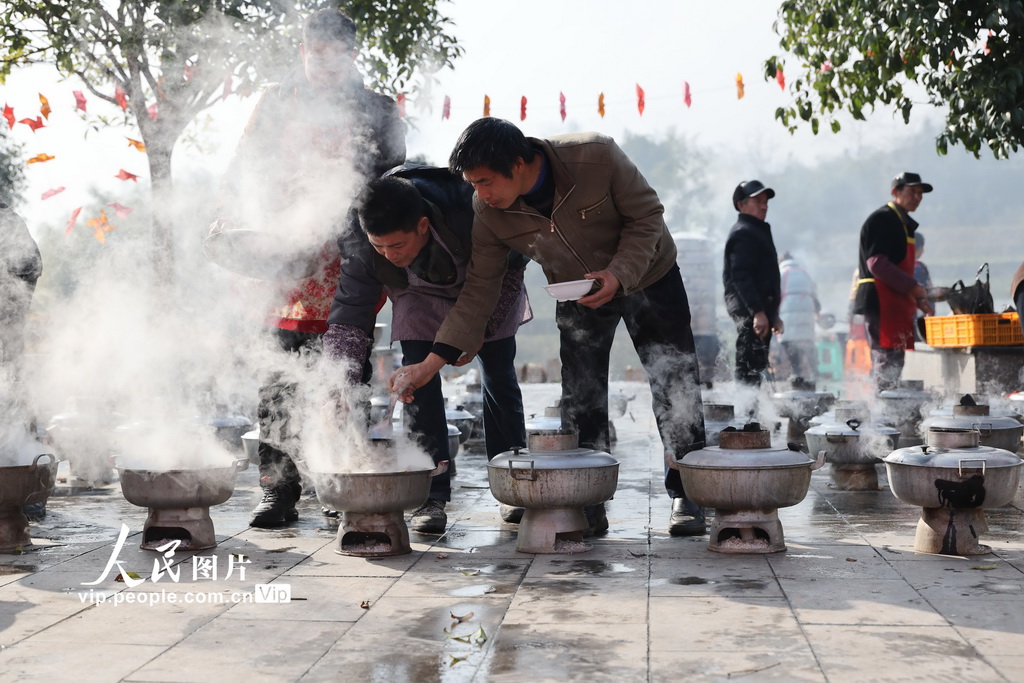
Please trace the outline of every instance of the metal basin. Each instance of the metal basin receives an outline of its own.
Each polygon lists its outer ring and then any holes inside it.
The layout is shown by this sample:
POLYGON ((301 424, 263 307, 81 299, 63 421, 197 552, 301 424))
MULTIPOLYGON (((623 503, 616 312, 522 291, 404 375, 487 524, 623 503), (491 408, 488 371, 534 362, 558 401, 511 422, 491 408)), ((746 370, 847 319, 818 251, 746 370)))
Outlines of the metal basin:
POLYGON ((137 506, 156 509, 179 508, 201 508, 221 504, 230 498, 234 490, 236 474, 248 467, 248 459, 239 459, 230 466, 158 471, 118 467, 122 492, 127 501, 137 506))
POLYGON ((58 463, 53 453, 45 452, 35 456, 31 464, 22 466, 0 467, 0 508, 19 507, 46 501, 54 487, 58 463))
POLYGON ((428 496, 432 477, 447 470, 447 462, 443 462, 433 469, 392 472, 337 473, 313 472, 317 496, 322 505, 334 510, 365 514, 381 514, 404 510, 412 510, 423 504, 428 496))

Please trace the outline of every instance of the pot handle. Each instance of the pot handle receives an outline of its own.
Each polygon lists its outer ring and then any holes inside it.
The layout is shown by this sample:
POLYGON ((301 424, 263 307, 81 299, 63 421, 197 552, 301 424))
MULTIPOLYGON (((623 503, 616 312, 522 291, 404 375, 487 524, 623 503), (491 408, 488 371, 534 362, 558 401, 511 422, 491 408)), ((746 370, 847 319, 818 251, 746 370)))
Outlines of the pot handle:
POLYGON ((836 433, 834 432, 830 433, 826 432, 825 435, 826 441, 830 443, 842 443, 844 435, 840 433, 836 433))
MULTIPOLYGON (((983 477, 985 475, 986 467, 986 461, 983 459, 961 459, 958 463, 958 474, 960 477, 964 477, 963 471, 965 463, 969 463, 973 462, 977 463, 981 463, 981 473, 983 477)), ((971 469, 977 469, 975 468, 968 468, 971 469)))
POLYGON ((443 460, 438 463, 434 469, 430 471, 430 477, 434 477, 443 474, 448 471, 449 465, 449 460, 443 460))
POLYGON ((49 462, 46 463, 46 466, 52 466, 56 462, 56 458, 54 454, 49 452, 44 452, 36 455, 32 462, 31 467, 33 468, 37 467, 40 459, 45 456, 49 458, 49 462))
POLYGON ((972 424, 972 428, 977 431, 978 431, 981 437, 990 437, 992 434, 992 423, 979 423, 977 422, 972 424))
POLYGON ((846 421, 846 423, 852 430, 856 431, 861 426, 862 422, 859 418, 852 418, 846 421))
POLYGON ((673 469, 677 470, 682 471, 682 467, 680 461, 675 459, 672 452, 667 449, 664 453, 664 459, 667 466, 673 469))
POLYGON ((817 459, 813 461, 810 468, 812 471, 820 468, 824 466, 825 463, 826 453, 825 449, 818 452, 817 459))
POLYGON ((509 459, 508 464, 510 473, 513 479, 520 480, 525 480, 536 481, 536 470, 534 464, 535 460, 519 460, 509 459), (517 462, 525 464, 517 468, 513 466, 517 462), (517 472, 522 473, 526 473, 526 477, 524 474, 517 474, 517 472))
POLYGON ((249 462, 248 458, 240 458, 235 460, 235 465, 236 473, 247 470, 249 466, 249 462))

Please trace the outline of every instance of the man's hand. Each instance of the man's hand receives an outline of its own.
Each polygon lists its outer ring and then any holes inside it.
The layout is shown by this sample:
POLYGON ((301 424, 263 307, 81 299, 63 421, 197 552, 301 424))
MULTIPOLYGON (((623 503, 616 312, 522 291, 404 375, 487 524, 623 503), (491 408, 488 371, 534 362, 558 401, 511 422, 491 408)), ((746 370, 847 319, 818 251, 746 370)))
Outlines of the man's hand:
POLYGON ((761 339, 766 339, 771 330, 767 316, 762 310, 753 315, 753 332, 761 339))
POLYGON ((411 403, 414 391, 429 382, 445 364, 444 358, 431 352, 422 362, 402 367, 390 376, 388 383, 389 390, 398 395, 398 399, 404 403, 411 403))
POLYGON ((917 308, 919 309, 927 315, 934 315, 934 310, 928 298, 928 293, 924 286, 918 283, 910 292, 910 294, 915 300, 917 308))
POLYGON ((610 301, 614 296, 620 287, 620 283, 616 276, 609 270, 602 270, 585 274, 585 278, 594 280, 599 284, 599 288, 596 292, 587 295, 579 299, 578 303, 585 306, 596 309, 610 301))
POLYGON ((776 320, 776 321, 773 327, 772 326, 772 331, 781 336, 784 334, 784 325, 783 320, 780 318, 776 320))

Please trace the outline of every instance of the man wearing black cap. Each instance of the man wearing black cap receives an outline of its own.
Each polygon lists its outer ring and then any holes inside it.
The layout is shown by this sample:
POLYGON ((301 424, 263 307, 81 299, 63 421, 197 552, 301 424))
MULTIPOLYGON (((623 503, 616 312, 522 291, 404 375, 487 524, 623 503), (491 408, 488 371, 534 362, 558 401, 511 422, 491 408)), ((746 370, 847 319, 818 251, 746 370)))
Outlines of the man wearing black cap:
POLYGON ((725 245, 723 279, 726 308, 736 325, 735 378, 741 384, 760 386, 763 373, 767 369, 771 332, 782 333, 783 325, 778 313, 781 298, 778 259, 769 224, 765 220, 769 200, 775 196, 775 191, 756 180, 740 182, 733 193, 733 203, 740 215, 731 230, 725 245))
POLYGON ((863 225, 860 237, 858 283, 853 312, 864 315, 872 355, 872 375, 876 393, 897 388, 905 361, 905 349, 914 349, 914 321, 916 308, 929 315, 934 313, 925 288, 914 279, 915 255, 915 232, 919 224, 908 215, 917 209, 924 193, 933 191, 932 185, 923 182, 917 173, 905 172, 896 176, 891 183, 893 200, 871 214, 863 225))

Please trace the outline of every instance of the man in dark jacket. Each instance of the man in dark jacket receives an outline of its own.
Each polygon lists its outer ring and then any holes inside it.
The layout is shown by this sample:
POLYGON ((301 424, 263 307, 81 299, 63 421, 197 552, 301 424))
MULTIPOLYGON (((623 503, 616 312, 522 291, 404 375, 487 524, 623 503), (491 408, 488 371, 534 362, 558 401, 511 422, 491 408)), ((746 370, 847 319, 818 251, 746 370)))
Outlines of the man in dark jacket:
MULTIPOLYGON (((365 88, 354 62, 357 54, 356 25, 337 9, 324 9, 311 14, 303 25, 302 65, 289 72, 281 83, 268 89, 257 103, 227 174, 221 196, 219 220, 214 224, 210 237, 238 228, 269 233, 285 229, 281 244, 312 244, 315 252, 299 275, 277 278, 260 274, 263 279, 282 279, 287 286, 266 320, 277 348, 310 360, 318 355, 340 269, 337 239, 346 223, 350 201, 364 182, 405 161, 404 127, 393 99, 365 88)), ((290 418, 289 406, 298 394, 296 383, 275 372, 261 385, 258 412, 260 427, 260 482, 265 495, 252 513, 251 526, 274 528, 297 520, 296 504, 303 487, 291 452, 296 446, 299 425, 290 418)))
POLYGON ((917 209, 924 193, 932 192, 932 185, 922 182, 920 174, 905 172, 895 177, 891 184, 892 201, 872 213, 863 224, 860 236, 858 280, 853 312, 864 315, 871 350, 872 376, 876 393, 897 388, 905 361, 905 350, 914 348, 915 310, 920 309, 927 315, 934 314, 926 288, 914 279, 916 256, 915 235, 918 223, 908 215, 917 209))
POLYGON ((778 314, 781 297, 780 274, 777 255, 770 226, 765 220, 769 200, 775 196, 775 192, 757 180, 740 182, 733 193, 733 203, 740 215, 731 230, 725 245, 723 279, 726 308, 737 328, 735 356, 735 379, 742 384, 759 387, 768 365, 770 343, 772 332, 783 334, 783 323, 778 314))
MULTIPOLYGON (((472 187, 446 169, 412 165, 397 168, 366 186, 357 211, 360 230, 348 232, 339 245, 345 256, 324 342, 328 357, 349 362, 349 384, 368 382, 369 374, 363 361, 369 351, 381 291, 386 292, 392 303, 392 340, 401 342, 404 366, 420 362, 430 352, 435 334, 462 290, 472 248, 472 187)), ((511 253, 497 306, 491 316, 479 354, 484 408, 483 420, 487 458, 526 444, 522 398, 515 370, 515 333, 520 325, 532 318, 523 280, 527 260, 519 253, 511 253)), ((435 463, 448 459, 448 434, 440 376, 415 391, 408 409, 408 427, 435 463)), ((428 501, 412 514, 412 529, 425 533, 444 533, 447 517, 444 508, 451 495, 450 476, 449 472, 433 477, 428 501)))

